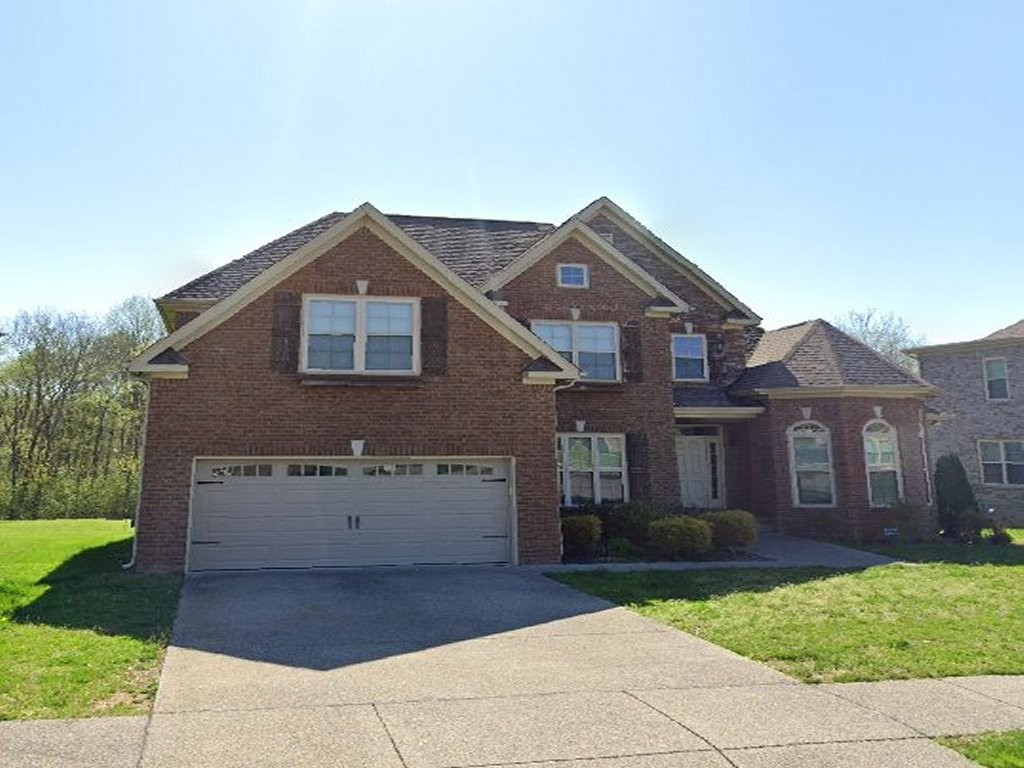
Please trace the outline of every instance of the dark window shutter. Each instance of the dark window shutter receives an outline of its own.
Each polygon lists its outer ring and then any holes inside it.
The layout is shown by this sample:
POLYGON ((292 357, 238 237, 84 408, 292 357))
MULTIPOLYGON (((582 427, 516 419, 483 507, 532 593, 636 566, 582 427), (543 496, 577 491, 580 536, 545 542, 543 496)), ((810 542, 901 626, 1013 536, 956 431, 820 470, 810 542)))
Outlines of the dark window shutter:
POLYGON ((637 382, 642 381, 644 377, 641 338, 641 328, 636 325, 627 325, 622 327, 620 332, 622 351, 622 366, 624 380, 628 382, 637 382))
POLYGON ((438 298, 428 297, 421 300, 421 368, 423 374, 432 375, 444 375, 447 371, 447 302, 445 298, 438 298))
POLYGON ((298 292, 284 291, 276 291, 273 300, 273 320, 271 344, 271 370, 276 373, 296 373, 298 369, 301 323, 301 296, 298 292))
POLYGON ((637 432, 626 433, 626 458, 631 500, 650 500, 650 476, 648 464, 648 440, 646 434, 637 432))

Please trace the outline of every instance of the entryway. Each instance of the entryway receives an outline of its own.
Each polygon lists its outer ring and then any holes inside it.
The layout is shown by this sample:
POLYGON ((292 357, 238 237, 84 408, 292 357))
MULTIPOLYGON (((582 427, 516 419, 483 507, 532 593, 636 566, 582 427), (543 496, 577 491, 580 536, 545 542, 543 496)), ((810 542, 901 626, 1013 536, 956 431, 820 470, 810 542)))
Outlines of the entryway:
POLYGON ((725 500, 724 487, 724 467, 721 432, 720 427, 713 425, 681 426, 676 438, 676 449, 681 501, 684 506, 707 509, 722 508, 725 500))

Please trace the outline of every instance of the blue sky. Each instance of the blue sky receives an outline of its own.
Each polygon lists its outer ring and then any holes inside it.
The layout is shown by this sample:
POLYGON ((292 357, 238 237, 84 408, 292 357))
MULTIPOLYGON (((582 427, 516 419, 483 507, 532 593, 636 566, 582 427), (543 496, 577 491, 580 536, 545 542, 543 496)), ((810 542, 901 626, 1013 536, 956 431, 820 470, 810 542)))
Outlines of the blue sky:
POLYGON ((478 0, 470 2, 77 2, 0 2, 0 317, 37 306, 98 313, 132 293, 156 296, 315 217, 368 200, 387 212, 561 221, 597 197, 607 194, 763 315, 767 327, 873 307, 900 315, 932 343, 976 337, 1024 317, 1024 4, 1017 2, 553 2, 478 0))

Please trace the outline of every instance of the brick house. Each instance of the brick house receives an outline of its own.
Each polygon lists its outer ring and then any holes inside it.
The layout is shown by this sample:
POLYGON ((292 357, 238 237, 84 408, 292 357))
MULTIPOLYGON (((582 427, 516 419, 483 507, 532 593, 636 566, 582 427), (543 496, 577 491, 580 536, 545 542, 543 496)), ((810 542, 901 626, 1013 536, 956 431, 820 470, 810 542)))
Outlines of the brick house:
POLYGON ((150 385, 135 561, 143 571, 429 563, 548 563, 560 559, 559 508, 644 499, 665 507, 748 507, 766 523, 793 532, 877 536, 886 523, 885 507, 900 496, 927 505, 927 461, 922 443, 923 401, 935 391, 821 320, 763 334, 758 316, 720 284, 604 197, 560 225, 382 214, 367 203, 348 214, 331 213, 156 300, 169 334, 132 361, 130 369, 150 385))
POLYGON ((908 351, 919 360, 923 376, 940 388, 941 393, 931 404, 936 412, 929 421, 928 440, 932 458, 951 453, 959 456, 975 489, 982 510, 994 509, 1000 520, 1024 526, 1024 319, 978 340, 920 347, 908 351))

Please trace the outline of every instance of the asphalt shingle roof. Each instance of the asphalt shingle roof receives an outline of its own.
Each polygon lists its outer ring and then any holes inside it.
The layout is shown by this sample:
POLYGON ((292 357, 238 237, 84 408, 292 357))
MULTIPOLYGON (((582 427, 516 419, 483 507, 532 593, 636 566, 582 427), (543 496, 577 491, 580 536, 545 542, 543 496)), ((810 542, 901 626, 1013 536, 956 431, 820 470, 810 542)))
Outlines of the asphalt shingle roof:
POLYGON ((985 339, 1010 339, 1019 338, 1024 339, 1024 318, 1014 324, 996 331, 985 337, 985 339))
POLYGON ((748 362, 748 369, 730 388, 735 391, 797 387, 824 388, 851 386, 874 386, 920 388, 930 386, 923 380, 886 359, 861 342, 847 335, 824 320, 819 319, 765 333, 748 362))
POLYGON ((681 385, 673 387, 673 406, 677 408, 682 407, 716 408, 726 408, 752 406, 758 404, 731 395, 723 388, 712 385, 681 385))
MULTIPOLYGON (((389 219, 457 274, 475 286, 479 286, 555 229, 554 225, 545 223, 401 215, 388 215, 389 219)), ((166 294, 163 299, 222 299, 344 218, 346 213, 333 212, 299 228, 166 294)))

